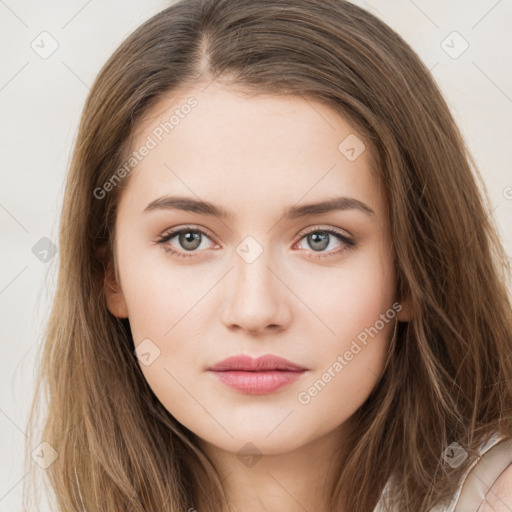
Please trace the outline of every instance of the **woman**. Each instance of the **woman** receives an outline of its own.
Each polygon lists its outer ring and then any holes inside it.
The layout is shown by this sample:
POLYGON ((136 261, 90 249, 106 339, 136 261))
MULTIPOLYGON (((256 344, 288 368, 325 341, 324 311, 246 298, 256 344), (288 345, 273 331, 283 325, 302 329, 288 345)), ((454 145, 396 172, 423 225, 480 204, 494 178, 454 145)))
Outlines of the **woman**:
POLYGON ((282 510, 348 511, 391 510, 407 511, 450 510, 468 503, 476 511, 483 498, 470 497, 489 476, 488 502, 508 499, 512 400, 512 314, 505 284, 507 262, 473 173, 479 177, 440 91, 420 59, 394 31, 366 11, 345 1, 183 0, 146 21, 114 53, 99 74, 86 102, 67 184, 61 222, 59 283, 44 346, 39 388, 48 392, 48 414, 42 435, 33 435, 30 449, 43 439, 59 455, 45 466, 59 510, 159 511, 282 510))

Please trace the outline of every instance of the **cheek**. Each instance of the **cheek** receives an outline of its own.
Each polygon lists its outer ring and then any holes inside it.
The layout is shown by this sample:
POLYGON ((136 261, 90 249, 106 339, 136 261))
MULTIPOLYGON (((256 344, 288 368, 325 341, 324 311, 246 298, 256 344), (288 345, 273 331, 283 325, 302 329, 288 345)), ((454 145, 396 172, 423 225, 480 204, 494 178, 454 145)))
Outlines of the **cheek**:
POLYGON ((140 367, 148 383, 158 397, 165 397, 167 407, 172 410, 190 401, 185 389, 193 390, 195 383, 194 379, 199 369, 199 363, 207 357, 208 336, 211 319, 205 320, 203 308, 208 307, 209 294, 218 279, 210 272, 206 270, 198 272, 197 266, 179 267, 170 263, 161 249, 157 248, 141 256, 135 252, 125 259, 120 269, 123 292, 128 306, 130 327, 140 367))
POLYGON ((200 405, 201 402, 196 402, 190 397, 202 395, 196 391, 196 380, 199 369, 200 355, 204 355, 204 348, 199 343, 205 338, 202 334, 194 331, 199 323, 197 316, 198 308, 193 308, 199 298, 195 293, 182 293, 177 291, 183 289, 181 284, 174 281, 172 287, 166 285, 166 282, 151 272, 144 279, 134 280, 132 292, 129 299, 130 311, 130 324, 139 366, 150 388, 166 409, 180 422, 186 425, 199 425, 204 424, 211 428, 211 420, 200 405))
POLYGON ((317 285, 308 296, 311 309, 315 311, 325 324, 322 342, 315 346, 315 358, 317 363, 314 376, 316 384, 312 381, 311 394, 306 387, 301 390, 305 392, 303 403, 315 402, 318 409, 328 409, 334 403, 339 403, 339 397, 343 397, 344 411, 339 410, 339 414, 344 414, 349 411, 355 411, 369 395, 381 373, 390 339, 393 334, 397 311, 392 307, 394 295, 394 276, 392 270, 392 260, 387 254, 376 250, 352 259, 337 269, 329 269, 330 277, 329 281, 317 280, 317 285))
POLYGON ((393 325, 391 322, 376 334, 367 338, 363 343, 356 338, 339 346, 338 350, 334 350, 325 360, 325 364, 312 377, 304 386, 297 395, 297 400, 302 410, 301 413, 304 417, 313 416, 324 420, 316 426, 319 434, 329 431, 344 423, 360 408, 375 387, 382 371, 389 339, 393 332, 393 325))
POLYGON ((323 339, 327 341, 330 339, 334 342, 322 344, 321 350, 331 353, 333 349, 340 350, 367 328, 371 327, 392 305, 394 296, 394 278, 392 270, 392 259, 387 255, 377 249, 373 251, 362 251, 358 254, 353 255, 337 267, 326 268, 311 274, 307 280, 301 279, 299 293, 307 298, 307 304, 323 323, 322 332, 323 339))
POLYGON ((201 300, 214 287, 216 280, 214 275, 206 268, 199 270, 196 265, 178 266, 160 247, 142 248, 137 251, 137 247, 125 258, 120 270, 123 293, 128 306, 131 328, 135 345, 145 338, 161 339, 164 343, 176 337, 176 333, 186 324, 190 327, 190 314, 201 308, 201 300))

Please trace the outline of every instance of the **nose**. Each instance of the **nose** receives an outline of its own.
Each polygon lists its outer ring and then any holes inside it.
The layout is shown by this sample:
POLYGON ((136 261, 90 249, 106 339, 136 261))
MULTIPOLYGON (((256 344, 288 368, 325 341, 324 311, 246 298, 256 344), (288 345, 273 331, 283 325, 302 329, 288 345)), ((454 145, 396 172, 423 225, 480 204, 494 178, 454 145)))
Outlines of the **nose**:
POLYGON ((278 331, 286 328, 290 320, 291 314, 286 295, 287 288, 267 257, 267 253, 264 251, 255 261, 248 263, 236 253, 234 257, 235 268, 233 272, 234 276, 226 286, 224 291, 226 299, 222 311, 222 320, 229 329, 242 329, 253 334, 259 334, 269 331, 278 331))

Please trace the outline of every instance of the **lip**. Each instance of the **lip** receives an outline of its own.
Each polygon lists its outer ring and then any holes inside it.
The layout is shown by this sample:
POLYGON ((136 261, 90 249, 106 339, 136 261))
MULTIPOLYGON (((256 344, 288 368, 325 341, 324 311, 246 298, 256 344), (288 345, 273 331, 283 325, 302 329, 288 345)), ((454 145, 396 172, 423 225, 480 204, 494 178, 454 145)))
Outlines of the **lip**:
POLYGON ((246 355, 234 356, 223 360, 208 368, 211 373, 222 382, 233 389, 243 393, 256 395, 270 393, 276 391, 297 380, 307 371, 307 369, 288 360, 274 355, 269 354, 256 358, 256 359, 246 355))
POLYGON ((208 368, 211 371, 243 371, 250 372, 275 370, 296 371, 302 371, 307 369, 288 360, 271 354, 268 354, 255 358, 245 355, 240 355, 227 358, 208 368))

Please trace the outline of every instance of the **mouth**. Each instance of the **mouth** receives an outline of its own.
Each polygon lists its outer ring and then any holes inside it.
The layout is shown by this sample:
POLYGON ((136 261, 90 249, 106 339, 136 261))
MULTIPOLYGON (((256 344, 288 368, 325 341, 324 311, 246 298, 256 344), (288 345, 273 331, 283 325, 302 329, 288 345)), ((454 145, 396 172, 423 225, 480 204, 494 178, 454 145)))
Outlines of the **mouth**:
POLYGON ((242 355, 228 358, 208 368, 209 371, 224 384, 242 393, 255 395, 271 393, 284 387, 299 379, 308 369, 290 361, 274 355, 265 355, 255 359, 249 356, 242 355))

